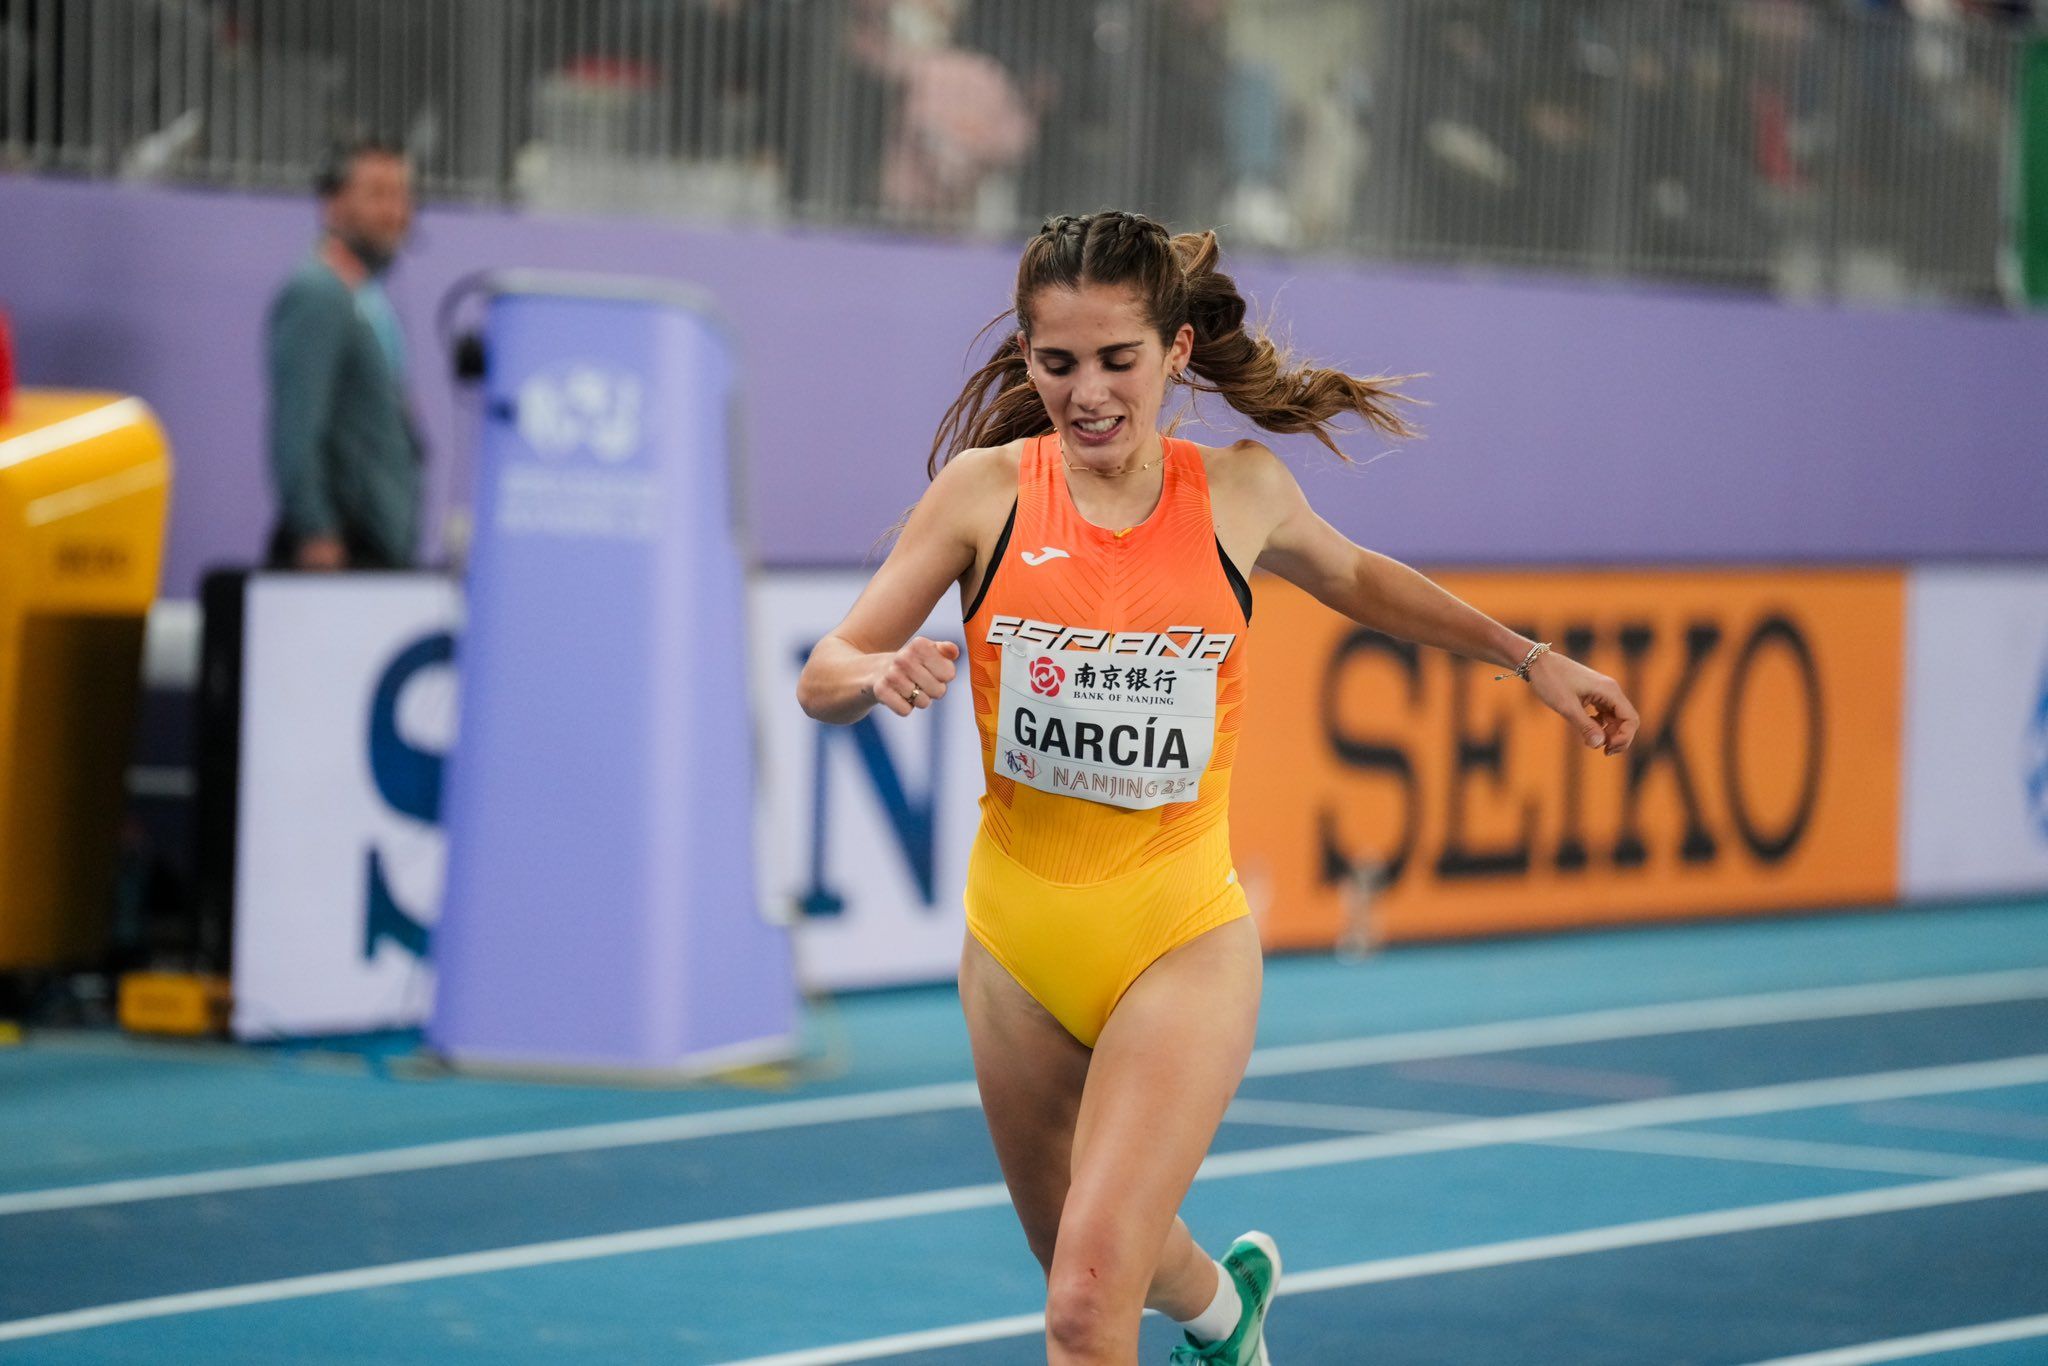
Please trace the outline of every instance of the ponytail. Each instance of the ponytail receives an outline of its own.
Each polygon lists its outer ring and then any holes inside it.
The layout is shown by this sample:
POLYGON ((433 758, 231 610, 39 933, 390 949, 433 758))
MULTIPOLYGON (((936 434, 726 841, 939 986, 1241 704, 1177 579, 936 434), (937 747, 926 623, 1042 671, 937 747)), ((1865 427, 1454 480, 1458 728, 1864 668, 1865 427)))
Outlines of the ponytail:
POLYGON ((1341 459, 1349 459, 1332 438, 1329 422, 1340 414, 1354 413, 1386 436, 1405 438, 1418 434, 1394 405, 1413 401, 1397 391, 1407 377, 1357 377, 1340 370, 1299 363, 1260 329, 1246 329, 1247 305, 1232 278, 1216 269, 1220 252, 1213 230, 1176 236, 1171 243, 1186 286, 1186 321, 1195 329, 1187 385, 1196 392, 1216 394, 1260 428, 1280 434, 1310 433, 1341 459))

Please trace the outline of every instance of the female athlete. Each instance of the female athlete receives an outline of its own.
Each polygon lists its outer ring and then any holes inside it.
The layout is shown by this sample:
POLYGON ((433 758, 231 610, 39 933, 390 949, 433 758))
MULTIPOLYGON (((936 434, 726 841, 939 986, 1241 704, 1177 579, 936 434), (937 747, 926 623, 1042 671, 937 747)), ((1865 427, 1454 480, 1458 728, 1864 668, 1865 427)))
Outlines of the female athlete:
POLYGON ((1392 383, 1292 363, 1244 320, 1245 307, 1209 233, 1176 236, 1139 214, 1111 212, 1050 219, 1023 252, 1013 301, 1018 327, 971 378, 941 425, 930 458, 932 481, 884 563, 841 624, 812 652, 798 685, 801 705, 818 720, 850 724, 878 704, 904 717, 943 698, 962 671, 959 646, 914 635, 946 589, 957 586, 966 610, 966 676, 980 732, 986 787, 968 873, 960 989, 986 1121, 1020 1223, 1047 1276, 1046 1332, 1049 1363, 1134 1363, 1143 1306, 1173 1317, 1187 1332, 1175 1362, 1266 1363, 1263 1328, 1281 1266, 1271 1238, 1247 1233, 1217 1263, 1199 1248, 1176 1214, 1251 1055, 1260 992, 1261 948, 1231 861, 1226 820, 1230 778, 1245 702, 1251 569, 1277 574, 1363 626, 1501 666, 1567 719, 1587 745, 1617 755, 1636 735, 1637 713, 1613 680, 1507 629, 1402 564, 1354 545, 1317 515, 1282 462, 1257 441, 1210 449, 1160 432, 1157 422, 1172 385, 1218 395, 1265 431, 1314 434, 1333 450, 1328 422, 1353 413, 1386 435, 1406 435, 1392 383))

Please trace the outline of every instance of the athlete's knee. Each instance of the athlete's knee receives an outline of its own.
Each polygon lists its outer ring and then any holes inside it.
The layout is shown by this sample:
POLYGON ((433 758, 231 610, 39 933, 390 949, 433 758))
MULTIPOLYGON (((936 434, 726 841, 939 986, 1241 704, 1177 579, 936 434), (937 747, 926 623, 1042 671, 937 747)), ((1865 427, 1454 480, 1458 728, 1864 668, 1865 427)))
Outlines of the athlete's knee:
POLYGON ((1127 1238, 1119 1238, 1114 1227, 1098 1227, 1070 1212, 1061 1225, 1057 1250, 1048 1272, 1047 1325, 1049 1337, 1070 1353, 1085 1354, 1117 1341, 1135 1326, 1153 1267, 1141 1264, 1127 1238))
POLYGON ((1081 1259, 1056 1259, 1048 1275, 1046 1322, 1048 1338, 1068 1354, 1085 1357, 1098 1353, 1114 1341, 1123 1326, 1122 1319, 1135 1317, 1141 1306, 1127 1302, 1128 1293, 1104 1267, 1086 1265, 1081 1259))

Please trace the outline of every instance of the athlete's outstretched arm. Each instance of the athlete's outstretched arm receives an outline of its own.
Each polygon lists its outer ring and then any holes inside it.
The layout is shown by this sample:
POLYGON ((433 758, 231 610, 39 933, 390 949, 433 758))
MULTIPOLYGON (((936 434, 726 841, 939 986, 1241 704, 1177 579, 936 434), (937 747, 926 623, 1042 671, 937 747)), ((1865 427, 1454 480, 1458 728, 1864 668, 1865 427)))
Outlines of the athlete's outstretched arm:
MULTIPOLYGON (((1405 564, 1354 544, 1317 514, 1286 467, 1266 450, 1249 451, 1248 483, 1270 529, 1256 563, 1307 591, 1333 609, 1371 629, 1512 670, 1521 664, 1535 644, 1453 595, 1405 564)), ((1573 723, 1586 744, 1612 755, 1627 750, 1639 726, 1639 715, 1617 682, 1565 656, 1549 651, 1534 662, 1526 678, 1540 699, 1573 723)))
POLYGON ((1014 471, 1004 477, 992 452, 969 452, 944 465, 912 512, 899 539, 840 625, 819 642, 807 660, 798 683, 798 701, 808 715, 825 722, 850 725, 878 703, 905 716, 943 695, 954 676, 958 646, 913 635, 940 599, 973 565, 990 492, 1014 486, 1014 471))

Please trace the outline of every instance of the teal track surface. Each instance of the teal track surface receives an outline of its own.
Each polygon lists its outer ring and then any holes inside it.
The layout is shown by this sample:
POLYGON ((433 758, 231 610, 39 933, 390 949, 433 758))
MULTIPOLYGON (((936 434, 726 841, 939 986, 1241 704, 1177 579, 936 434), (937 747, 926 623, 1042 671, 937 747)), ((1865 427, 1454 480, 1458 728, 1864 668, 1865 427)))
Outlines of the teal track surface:
MULTIPOLYGON (((1360 963, 1286 957, 1270 963, 1258 1055, 1183 1213, 1213 1249, 1255 1226, 1279 1239, 1289 1271, 1268 1335, 1280 1366, 1359 1363, 1702 1363, 1920 1361, 1979 1366, 2048 1362, 2048 903, 2008 903, 1401 948, 1360 963)), ((999 1363, 1041 1362, 1042 1281, 1009 1212, 973 1095, 956 997, 934 988, 855 997, 812 1010, 810 1061, 777 1085, 638 1090, 452 1078, 422 1063, 406 1038, 306 1049, 157 1046, 105 1036, 40 1034, 0 1051, 0 1362, 70 1362, 999 1363)), ((1164 1361, 1175 1334, 1150 1318, 1141 1360, 1164 1361)))

